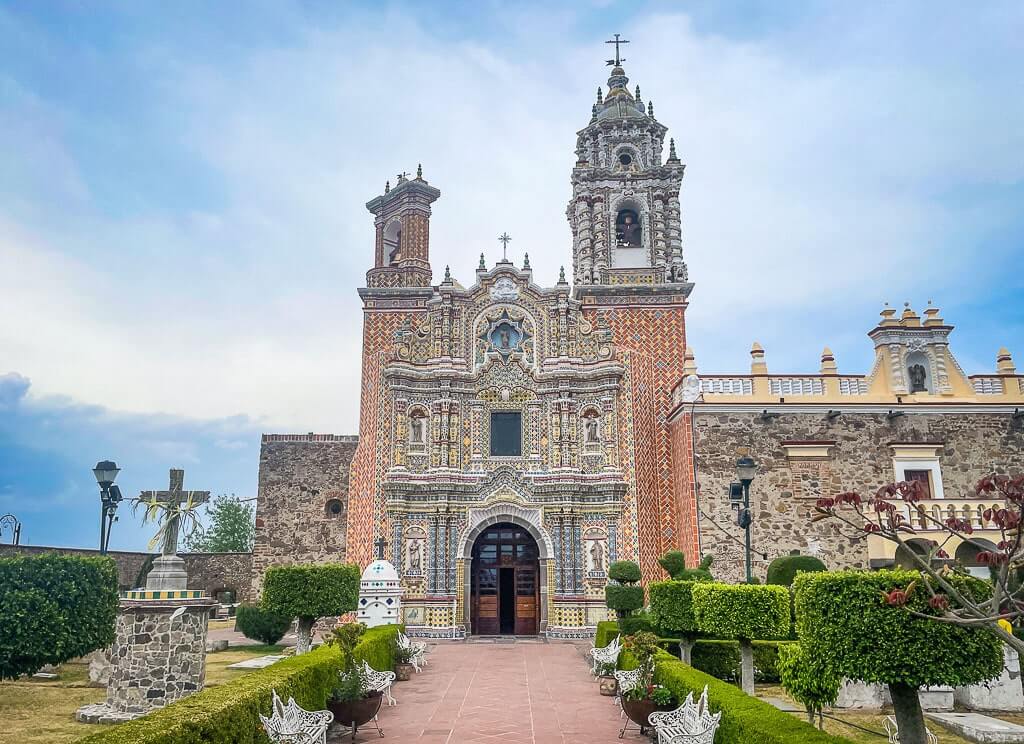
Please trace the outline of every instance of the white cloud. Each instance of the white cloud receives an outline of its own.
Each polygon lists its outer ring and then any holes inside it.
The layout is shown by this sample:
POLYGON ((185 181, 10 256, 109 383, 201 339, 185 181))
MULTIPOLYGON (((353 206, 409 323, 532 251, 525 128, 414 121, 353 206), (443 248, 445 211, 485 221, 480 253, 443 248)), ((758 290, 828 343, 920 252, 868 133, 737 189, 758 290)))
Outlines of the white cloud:
MULTIPOLYGON (((605 76, 600 45, 571 40, 539 47, 518 34, 510 46, 436 36, 412 20, 393 13, 364 19, 355 38, 348 26, 307 28, 286 46, 254 48, 207 65, 162 47, 144 57, 182 148, 196 161, 185 174, 215 186, 216 195, 184 210, 152 204, 124 215, 101 210, 30 221, 25 214, 47 214, 46 191, 33 187, 29 210, 9 211, 0 228, 0 261, 18 270, 0 274, 2 367, 24 371, 41 393, 62 393, 121 410, 200 416, 250 415, 270 429, 354 432, 357 426, 361 313, 356 291, 372 258, 372 219, 363 206, 397 172, 423 163, 426 177, 443 191, 432 221, 432 260, 436 277, 450 264, 455 277, 468 285, 481 250, 493 264, 502 230, 512 233, 511 257, 529 251, 537 281, 551 285, 571 252, 565 217, 576 130, 587 123, 593 91, 605 76)), ((688 168, 683 190, 684 246, 694 282, 688 330, 703 371, 743 370, 750 342, 756 337, 768 348, 770 366, 780 371, 815 370, 821 345, 831 344, 844 371, 865 371, 871 349, 864 335, 883 300, 964 304, 1006 256, 977 261, 976 247, 1020 218, 1002 198, 959 200, 951 196, 964 187, 994 190, 1019 182, 1024 171, 1024 104, 1008 90, 990 49, 982 57, 994 72, 984 81, 938 58, 942 46, 952 58, 977 44, 957 19, 958 35, 923 32, 919 59, 905 52, 920 19, 898 15, 886 24, 859 15, 853 24, 824 19, 820 28, 803 28, 803 46, 786 39, 738 40, 697 31, 684 14, 638 17, 626 33, 633 41, 627 70, 671 130, 688 168)), ((88 205, 81 168, 57 127, 39 134, 27 128, 3 136, 4 150, 45 151, 56 185, 88 205)), ((1007 19, 986 15, 976 20, 984 34, 1007 19)), ((556 19, 561 30, 574 22, 568 13, 556 19)))

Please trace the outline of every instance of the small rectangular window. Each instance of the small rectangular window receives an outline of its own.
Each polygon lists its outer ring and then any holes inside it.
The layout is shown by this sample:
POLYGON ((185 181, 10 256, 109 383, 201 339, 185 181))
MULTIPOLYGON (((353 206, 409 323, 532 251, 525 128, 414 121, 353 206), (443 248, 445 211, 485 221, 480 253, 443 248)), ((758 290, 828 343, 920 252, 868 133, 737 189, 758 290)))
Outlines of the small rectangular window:
POLYGON ((920 470, 904 469, 904 479, 909 482, 916 481, 922 483, 925 493, 924 498, 928 499, 932 498, 931 475, 931 471, 926 469, 920 470))
POLYGON ((521 412, 491 412, 490 451, 490 456, 506 456, 517 457, 522 455, 522 431, 521 412))

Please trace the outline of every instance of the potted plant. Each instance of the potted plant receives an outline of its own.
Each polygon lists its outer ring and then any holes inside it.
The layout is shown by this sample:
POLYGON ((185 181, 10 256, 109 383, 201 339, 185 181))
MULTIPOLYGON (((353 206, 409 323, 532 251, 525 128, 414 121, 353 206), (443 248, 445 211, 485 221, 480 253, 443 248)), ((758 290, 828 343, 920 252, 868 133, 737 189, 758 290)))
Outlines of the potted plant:
POLYGON ((654 657, 659 647, 657 636, 648 632, 640 632, 625 638, 623 646, 638 663, 639 676, 636 685, 622 693, 622 707, 628 718, 639 725, 643 734, 649 726, 649 717, 651 713, 663 710, 671 710, 673 701, 671 692, 667 688, 654 684, 654 657))
POLYGON ((616 668, 616 664, 612 662, 604 662, 598 665, 597 672, 599 683, 600 694, 606 696, 615 696, 618 691, 618 683, 614 675, 616 668))
POLYGON ((343 668, 327 702, 327 707, 334 715, 334 721, 352 728, 353 740, 358 727, 373 719, 377 714, 381 705, 382 695, 381 691, 367 690, 367 681, 361 665, 356 661, 354 649, 366 628, 362 623, 350 623, 334 629, 332 637, 326 641, 328 645, 339 648, 342 654, 343 668))
POLYGON ((394 652, 396 681, 406 681, 410 680, 414 670, 413 664, 411 663, 414 653, 413 649, 409 647, 403 647, 396 642, 396 647, 394 652))

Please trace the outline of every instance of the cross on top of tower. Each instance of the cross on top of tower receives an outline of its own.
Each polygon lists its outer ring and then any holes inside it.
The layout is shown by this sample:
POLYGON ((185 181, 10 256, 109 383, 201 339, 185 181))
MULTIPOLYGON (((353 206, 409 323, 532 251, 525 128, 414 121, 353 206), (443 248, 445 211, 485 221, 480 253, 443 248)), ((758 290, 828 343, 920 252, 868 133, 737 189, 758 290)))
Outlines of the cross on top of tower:
POLYGON ((629 40, 622 40, 619 33, 614 33, 614 40, 608 40, 604 43, 615 45, 615 59, 607 61, 607 65, 617 67, 621 66, 622 62, 626 61, 625 58, 620 58, 620 45, 630 43, 629 40))
POLYGON ((511 237, 507 234, 506 230, 498 239, 503 245, 503 261, 507 261, 507 244, 511 241, 511 237))

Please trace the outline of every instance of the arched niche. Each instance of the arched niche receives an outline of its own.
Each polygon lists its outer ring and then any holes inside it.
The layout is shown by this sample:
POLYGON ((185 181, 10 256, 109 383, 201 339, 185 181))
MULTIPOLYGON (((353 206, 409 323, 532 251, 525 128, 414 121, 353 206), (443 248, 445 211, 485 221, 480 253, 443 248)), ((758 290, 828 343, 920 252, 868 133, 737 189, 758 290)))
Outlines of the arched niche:
POLYGON ((906 359, 907 388, 910 393, 934 393, 934 382, 931 367, 931 361, 928 355, 922 351, 914 351, 907 354, 906 359))
POLYGON ((402 235, 401 222, 398 220, 394 220, 385 227, 383 238, 384 246, 385 259, 388 264, 395 264, 401 259, 402 241, 402 235))
POLYGON ((646 268, 651 266, 649 245, 651 241, 646 229, 646 210, 640 202, 631 198, 624 198, 614 203, 610 217, 613 239, 611 268, 646 268))

